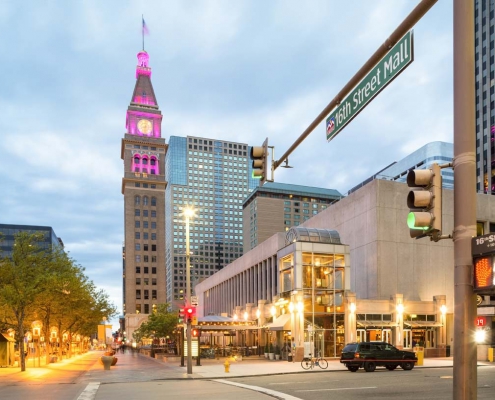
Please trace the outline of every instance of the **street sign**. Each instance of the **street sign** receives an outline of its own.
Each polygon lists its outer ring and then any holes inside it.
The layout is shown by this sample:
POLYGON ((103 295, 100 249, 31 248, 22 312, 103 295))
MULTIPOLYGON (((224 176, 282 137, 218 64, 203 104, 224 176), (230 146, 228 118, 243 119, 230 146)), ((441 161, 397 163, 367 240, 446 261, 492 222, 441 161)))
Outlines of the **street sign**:
POLYGON ((191 296, 191 300, 190 303, 191 303, 190 305, 194 307, 197 307, 198 305, 198 296, 191 296))
POLYGON ((475 325, 478 327, 482 327, 486 326, 487 321, 486 317, 482 316, 477 316, 475 320, 475 325))
POLYGON ((482 235, 481 236, 473 237, 471 242, 472 244, 472 255, 474 256, 488 254, 495 253, 495 233, 490 234, 482 235))
POLYGON ((331 140, 355 117, 364 109, 366 105, 394 79, 413 61, 413 36, 412 31, 409 31, 398 41, 378 63, 349 94, 329 116, 326 121, 326 129, 327 141, 331 140))

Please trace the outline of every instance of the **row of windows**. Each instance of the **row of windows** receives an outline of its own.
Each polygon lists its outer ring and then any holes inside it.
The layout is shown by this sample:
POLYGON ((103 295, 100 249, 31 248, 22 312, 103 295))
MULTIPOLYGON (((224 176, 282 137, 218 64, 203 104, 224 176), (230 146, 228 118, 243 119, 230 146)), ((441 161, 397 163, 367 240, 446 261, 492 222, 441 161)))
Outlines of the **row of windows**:
MULTIPOLYGON (((142 239, 147 240, 148 240, 150 236, 148 232, 144 232, 142 235, 142 239)), ((141 233, 139 232, 135 232, 135 239, 140 240, 141 238, 141 233)), ((151 240, 156 240, 156 233, 151 233, 151 240)))
MULTIPOLYGON (((135 261, 137 262, 141 262, 141 255, 135 255, 135 261)), ((150 257, 146 255, 144 256, 143 257, 143 262, 149 262, 150 257)), ((157 259, 156 256, 152 256, 151 258, 151 262, 155 264, 157 259)))
MULTIPOLYGON (((284 207, 284 212, 291 212, 291 208, 289 207, 284 207)), ((308 209, 303 209, 303 214, 310 214, 310 210, 308 209)), ((297 208, 292 211, 295 213, 300 213, 300 209, 297 208)), ((314 215, 318 214, 318 212, 317 210, 313 210, 312 213, 314 215)), ((296 217, 298 217, 297 215, 296 217)))
MULTIPOLYGON (((152 184, 144 183, 142 185, 143 188, 146 188, 150 187, 152 189, 156 189, 156 184, 152 184)), ((135 185, 135 187, 141 187, 141 183, 136 182, 135 185)))
MULTIPOLYGON (((149 197, 147 196, 143 196, 142 199, 143 206, 148 206, 149 204, 149 197)), ((137 206, 141 204, 141 196, 137 195, 135 197, 135 205, 137 206)), ((157 199, 155 198, 157 197, 152 196, 151 199, 151 206, 156 206, 157 199)), ((156 217, 156 213, 155 211, 155 215, 156 217)))
MULTIPOLYGON (((143 227, 144 229, 148 229, 149 227, 149 222, 147 221, 143 221, 143 227)), ((138 220, 136 220, 135 223, 135 228, 140 228, 141 222, 138 220)), ((151 222, 151 229, 156 229, 156 222, 151 222)))
MULTIPOLYGON (((141 249, 141 245, 140 243, 136 243, 135 245, 135 249, 136 251, 140 251, 141 249)), ((143 251, 149 251, 149 246, 148 244, 144 244, 143 247, 143 251)), ((157 251, 157 247, 154 243, 152 246, 151 244, 151 251, 157 251)), ((154 255, 153 257, 155 257, 154 255)))
MULTIPOLYGON (((144 217, 148 217, 149 215, 150 214, 152 218, 156 218, 156 210, 151 210, 149 213, 149 210, 142 210, 142 216, 144 217)), ((141 216, 141 210, 139 209, 135 209, 135 216, 141 216)))
MULTIPOLYGON (((143 296, 144 300, 148 300, 149 298, 149 290, 144 290, 143 296)), ((152 290, 151 297, 152 300, 156 300, 157 298, 157 290, 152 290)), ((139 300, 141 299, 141 290, 139 289, 137 290, 136 291, 136 299, 139 300)), ((146 311, 146 306, 148 305, 145 305, 145 313, 148 313, 149 311, 150 310, 146 311)))
MULTIPOLYGON (((135 272, 138 274, 142 273, 141 272, 141 268, 140 266, 136 266, 135 268, 135 272)), ((148 274, 149 272, 149 267, 143 267, 143 272, 144 274, 148 274)), ((156 267, 151 267, 151 272, 152 274, 156 274, 156 267)))
MULTIPOLYGON (((149 285, 149 278, 144 278, 142 279, 138 277, 137 279, 136 277, 136 285, 141 285, 142 281, 144 285, 147 286, 149 285)), ((157 285, 157 280, 156 278, 152 278, 151 283, 153 286, 157 285)))

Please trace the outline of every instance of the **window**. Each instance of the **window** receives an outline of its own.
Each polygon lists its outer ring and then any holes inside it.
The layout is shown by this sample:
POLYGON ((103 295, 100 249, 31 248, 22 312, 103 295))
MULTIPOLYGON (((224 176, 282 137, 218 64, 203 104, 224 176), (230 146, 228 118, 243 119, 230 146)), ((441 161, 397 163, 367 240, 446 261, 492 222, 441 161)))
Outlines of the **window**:
POLYGON ((140 196, 137 196, 136 194, 135 199, 135 205, 140 205, 140 196))
POLYGON ((136 251, 140 251, 140 244, 138 243, 135 244, 135 249, 136 251))
POLYGON ((137 314, 141 313, 141 304, 136 304, 136 314, 137 314))
POLYGON ((151 239, 154 240, 156 240, 156 233, 152 233, 151 235, 151 239))
POLYGON ((146 254, 144 257, 144 262, 148 262, 149 260, 148 261, 148 257, 146 254))
POLYGON ((152 290, 152 300, 156 300, 157 298, 157 290, 152 290))
POLYGON ((152 285, 156 285, 157 283, 157 279, 156 278, 152 278, 152 285))
POLYGON ((156 274, 156 267, 152 267, 152 274, 156 274))
POLYGON ((157 247, 154 243, 151 247, 152 247, 152 251, 156 251, 157 250, 156 246, 157 247))
POLYGON ((140 221, 135 221, 135 228, 140 228, 140 221))
POLYGON ((156 263, 157 259, 157 257, 156 256, 152 256, 151 261, 152 263, 156 263))
POLYGON ((135 232, 135 239, 140 239, 140 232, 135 232))
POLYGON ((156 197, 152 197, 151 200, 151 206, 156 206, 156 197))
POLYGON ((141 299, 141 290, 136 290, 136 299, 141 299))
POLYGON ((148 205, 148 198, 149 197, 145 196, 143 198, 143 205, 146 206, 148 205))
POLYGON ((144 312, 145 314, 149 314, 149 304, 144 304, 144 312))
POLYGON ((143 239, 146 240, 148 239, 148 233, 144 232, 146 233, 143 233, 143 239))
POLYGON ((136 285, 140 285, 141 283, 141 278, 136 278, 136 285))
POLYGON ((144 229, 148 229, 148 221, 143 221, 143 227, 144 229))
POLYGON ((147 300, 149 299, 149 290, 144 290, 144 299, 147 300))
POLYGON ((151 229, 156 229, 156 222, 152 222, 151 225, 151 229))
POLYGON ((143 210, 143 217, 148 217, 148 210, 143 210))
POLYGON ((149 268, 148 267, 144 267, 144 273, 147 274, 149 273, 149 268))
POLYGON ((135 271, 136 273, 140 273, 140 267, 138 266, 136 266, 135 271))
POLYGON ((151 216, 152 218, 156 218, 156 211, 154 210, 151 211, 151 216))
POLYGON ((142 261, 141 260, 141 256, 140 255, 136 255, 135 257, 135 261, 138 262, 142 261))
POLYGON ((135 209, 135 216, 140 216, 140 210, 139 209, 135 209))
POLYGON ((144 246, 144 251, 148 251, 149 247, 149 245, 148 244, 144 244, 143 248, 144 246))
POLYGON ((144 278, 144 285, 148 286, 149 284, 149 278, 144 278))

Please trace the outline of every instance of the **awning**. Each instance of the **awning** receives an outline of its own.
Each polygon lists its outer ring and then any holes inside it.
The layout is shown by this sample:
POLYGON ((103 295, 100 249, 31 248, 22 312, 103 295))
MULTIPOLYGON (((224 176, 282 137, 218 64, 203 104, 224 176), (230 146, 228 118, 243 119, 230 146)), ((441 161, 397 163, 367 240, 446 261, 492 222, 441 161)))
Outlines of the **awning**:
POLYGON ((359 320, 361 321, 357 321, 357 325, 361 327, 367 328, 372 327, 393 327, 398 326, 396 322, 389 321, 375 320, 359 320))
POLYGON ((291 329, 291 314, 282 314, 282 315, 276 318, 275 321, 267 325, 266 328, 270 330, 276 331, 280 331, 285 330, 290 331, 291 329))
POLYGON ((440 322, 430 321, 404 321, 404 325, 406 325, 412 328, 418 328, 441 327, 444 325, 440 322))
POLYGON ((237 330, 235 331, 244 330, 250 330, 261 329, 261 327, 250 325, 198 325, 199 328, 203 331, 209 330, 212 331, 230 331, 237 330))

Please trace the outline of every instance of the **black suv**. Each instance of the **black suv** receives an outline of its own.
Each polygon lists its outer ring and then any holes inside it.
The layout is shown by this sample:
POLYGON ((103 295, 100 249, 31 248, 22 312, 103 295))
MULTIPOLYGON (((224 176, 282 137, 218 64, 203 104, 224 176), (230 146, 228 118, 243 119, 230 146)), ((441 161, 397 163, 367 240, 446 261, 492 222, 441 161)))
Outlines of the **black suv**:
POLYGON ((384 366, 391 371, 395 369, 399 366, 405 370, 412 370, 417 360, 415 353, 408 351, 403 351, 398 349, 386 342, 361 342, 357 343, 349 343, 344 348, 341 355, 340 362, 344 364, 350 372, 355 372, 361 367, 367 372, 373 372, 377 366, 384 366))

